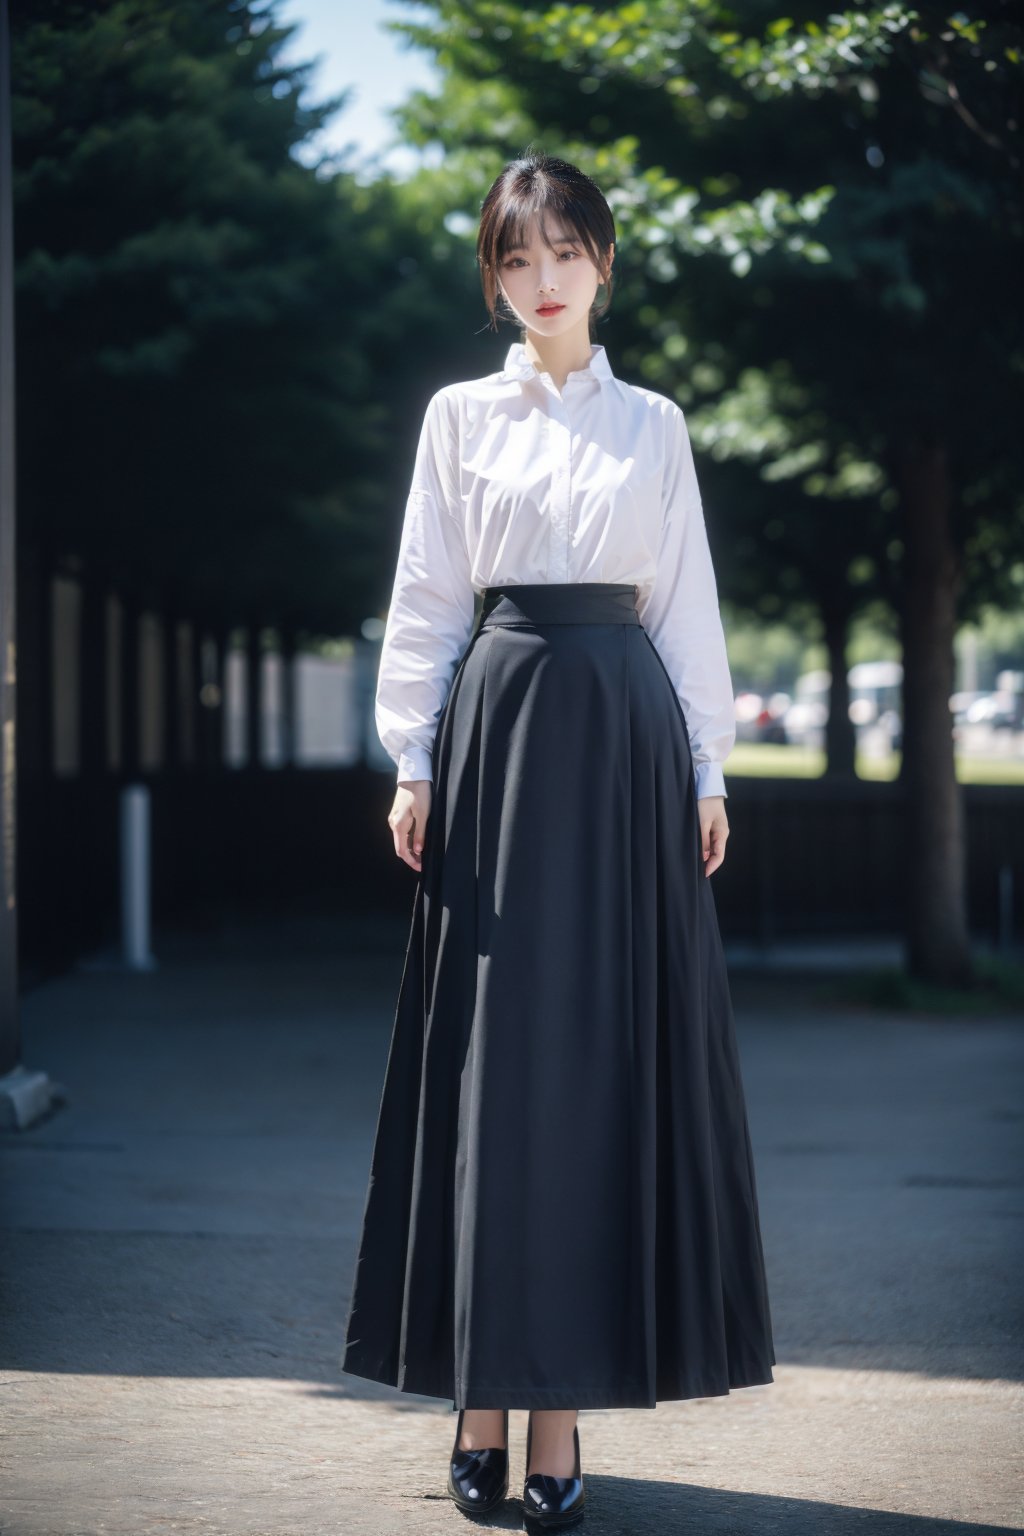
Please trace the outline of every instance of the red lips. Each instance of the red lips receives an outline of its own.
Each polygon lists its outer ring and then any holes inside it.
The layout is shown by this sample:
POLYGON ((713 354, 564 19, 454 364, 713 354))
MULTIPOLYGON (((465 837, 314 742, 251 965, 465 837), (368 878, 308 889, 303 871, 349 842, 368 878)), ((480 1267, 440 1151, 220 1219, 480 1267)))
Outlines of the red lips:
POLYGON ((553 314, 559 311, 566 306, 559 304, 557 305, 547 305, 538 308, 537 313, 544 315, 553 314))

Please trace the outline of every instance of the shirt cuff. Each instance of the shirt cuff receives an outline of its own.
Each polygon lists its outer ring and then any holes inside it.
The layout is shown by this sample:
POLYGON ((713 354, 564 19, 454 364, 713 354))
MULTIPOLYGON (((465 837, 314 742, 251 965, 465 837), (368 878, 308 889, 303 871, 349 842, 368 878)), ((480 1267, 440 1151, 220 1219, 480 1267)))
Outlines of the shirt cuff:
POLYGON ((722 764, 716 761, 708 761, 695 764, 695 769, 698 799, 715 796, 727 796, 724 778, 724 770, 722 764))
POLYGON ((398 761, 397 781, 410 780, 432 780, 432 753, 426 748, 412 747, 400 754, 398 761))

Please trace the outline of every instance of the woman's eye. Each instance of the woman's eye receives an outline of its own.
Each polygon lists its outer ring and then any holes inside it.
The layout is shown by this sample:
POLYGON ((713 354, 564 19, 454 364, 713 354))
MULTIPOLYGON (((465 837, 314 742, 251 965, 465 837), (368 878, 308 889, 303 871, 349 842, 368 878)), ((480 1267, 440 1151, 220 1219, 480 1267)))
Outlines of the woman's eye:
MULTIPOLYGON (((516 257, 508 260, 503 263, 503 269, 513 268, 520 264, 525 264, 524 259, 516 257)), ((565 250, 559 253, 559 259, 566 256, 575 259, 578 253, 573 250, 565 250)))

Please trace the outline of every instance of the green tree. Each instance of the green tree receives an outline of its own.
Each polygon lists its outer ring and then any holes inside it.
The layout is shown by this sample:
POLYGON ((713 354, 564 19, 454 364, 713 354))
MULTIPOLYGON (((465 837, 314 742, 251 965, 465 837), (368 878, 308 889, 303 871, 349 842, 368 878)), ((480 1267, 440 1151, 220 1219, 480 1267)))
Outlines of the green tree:
POLYGON ((303 166, 293 152, 345 99, 304 107, 309 65, 282 65, 281 53, 294 28, 276 24, 276 7, 242 0, 31 0, 16 0, 13 17, 20 506, 23 535, 57 555, 71 554, 154 600, 223 624, 275 624, 310 636, 353 629, 385 600, 406 463, 433 365, 443 380, 454 340, 440 318, 454 298, 448 261, 411 198, 387 180, 366 188, 344 166, 303 166), (436 347, 436 364, 406 344, 416 324, 436 347))
MULTIPOLYGON (((963 981, 969 974, 962 818, 948 705, 955 625, 987 600, 1019 605, 1024 581, 1020 435, 1012 429, 1021 399, 1019 34, 1002 5, 929 22, 900 4, 858 13, 773 18, 763 6, 738 13, 712 1, 630 0, 630 4, 517 6, 497 0, 434 0, 428 21, 393 25, 436 55, 445 72, 439 95, 416 93, 399 119, 409 138, 446 147, 438 201, 458 191, 468 214, 490 176, 528 142, 578 161, 608 189, 620 225, 622 296, 613 321, 622 363, 687 407, 715 511, 725 588, 752 603, 817 603, 837 684, 844 684, 847 627, 861 607, 890 595, 899 613, 904 662, 906 843, 894 856, 908 881, 908 965, 918 976, 963 981)), ((851 761, 843 694, 833 697, 833 757, 851 761)))

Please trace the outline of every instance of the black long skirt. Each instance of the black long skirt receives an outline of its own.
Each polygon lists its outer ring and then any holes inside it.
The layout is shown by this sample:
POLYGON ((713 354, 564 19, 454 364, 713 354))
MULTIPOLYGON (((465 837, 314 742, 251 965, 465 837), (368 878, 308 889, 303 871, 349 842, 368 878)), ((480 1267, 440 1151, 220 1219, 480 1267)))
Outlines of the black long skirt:
POLYGON ((775 1362, 750 1138, 726 970, 710 879, 704 875, 694 772, 685 718, 665 666, 637 614, 635 586, 618 582, 490 586, 437 724, 434 787, 380 1106, 342 1362, 346 1372, 470 1408, 640 1408, 770 1382, 775 1362))

